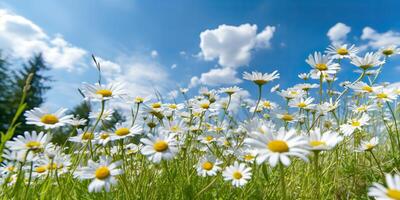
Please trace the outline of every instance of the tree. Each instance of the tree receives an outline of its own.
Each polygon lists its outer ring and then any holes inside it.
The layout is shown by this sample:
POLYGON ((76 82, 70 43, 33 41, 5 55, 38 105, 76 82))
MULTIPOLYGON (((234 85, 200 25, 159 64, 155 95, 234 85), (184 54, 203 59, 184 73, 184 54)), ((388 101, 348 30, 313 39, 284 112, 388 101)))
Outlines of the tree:
POLYGON ((10 117, 12 114, 8 104, 8 100, 7 97, 9 97, 10 93, 10 82, 11 82, 9 70, 7 68, 11 67, 0 51, 0 103, 0 131, 5 131, 8 127, 6 125, 10 123, 11 119, 10 117))
MULTIPOLYGON (((44 96, 45 92, 52 88, 47 84, 52 81, 50 77, 45 75, 45 72, 49 70, 49 67, 46 65, 41 53, 32 57, 28 62, 24 64, 20 70, 12 72, 12 77, 10 81, 11 83, 9 87, 10 91, 8 95, 6 95, 6 102, 7 108, 6 117, 10 120, 14 114, 17 108, 23 93, 23 89, 25 85, 26 80, 29 74, 33 74, 30 88, 28 94, 27 92, 26 101, 27 105, 26 110, 34 109, 34 107, 38 107, 45 101, 44 96)), ((36 129, 35 127, 30 125, 25 125, 25 116, 20 116, 17 122, 22 122, 20 126, 16 129, 16 133, 20 134, 24 131, 28 131, 36 129)))

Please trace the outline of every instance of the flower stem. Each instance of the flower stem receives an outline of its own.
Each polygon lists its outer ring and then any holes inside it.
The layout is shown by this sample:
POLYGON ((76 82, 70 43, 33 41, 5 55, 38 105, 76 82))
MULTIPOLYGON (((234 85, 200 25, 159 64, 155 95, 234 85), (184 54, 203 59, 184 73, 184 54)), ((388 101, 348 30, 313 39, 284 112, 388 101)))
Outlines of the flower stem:
POLYGON ((257 102, 253 113, 252 118, 254 117, 256 112, 257 112, 258 106, 261 100, 262 94, 262 85, 258 85, 258 95, 259 93, 258 101, 257 102))

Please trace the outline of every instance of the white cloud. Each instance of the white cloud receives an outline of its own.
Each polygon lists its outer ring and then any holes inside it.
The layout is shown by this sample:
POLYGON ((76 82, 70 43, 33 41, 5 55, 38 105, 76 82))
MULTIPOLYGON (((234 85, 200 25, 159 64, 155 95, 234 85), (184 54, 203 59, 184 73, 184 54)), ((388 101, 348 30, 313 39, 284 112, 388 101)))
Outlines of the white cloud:
POLYGON ((49 63, 52 67, 57 68, 68 69, 66 70, 80 69, 85 67, 85 56, 87 53, 85 50, 75 46, 64 40, 60 34, 53 37, 47 35, 41 28, 31 21, 23 17, 4 9, 0 9, 0 43, 2 48, 11 52, 11 55, 15 58, 21 58, 25 59, 30 57, 35 53, 43 53, 45 61, 49 63))
POLYGON ((175 69, 177 66, 177 64, 172 64, 170 68, 173 69, 175 69))
POLYGON ((378 33, 377 31, 370 27, 365 27, 362 32, 361 39, 364 40, 368 41, 368 46, 373 48, 376 49, 390 45, 400 45, 400 34, 399 32, 391 31, 390 30, 386 32, 382 33, 378 33))
POLYGON ((236 77, 237 73, 236 69, 230 68, 214 68, 207 72, 201 74, 200 78, 196 76, 192 78, 190 82, 189 87, 190 88, 194 87, 200 84, 205 85, 211 86, 228 85, 237 84, 242 82, 241 79, 240 79, 236 77))
POLYGON ((339 43, 343 42, 346 38, 348 33, 350 33, 351 29, 352 28, 343 23, 340 22, 331 27, 327 33, 327 35, 333 44, 334 43, 339 43))
POLYGON ((270 48, 270 41, 272 38, 276 27, 267 26, 261 33, 257 34, 257 25, 243 24, 239 26, 230 26, 225 24, 220 26, 216 29, 208 30, 203 31, 200 35, 200 46, 201 50, 200 54, 205 60, 209 61, 217 59, 219 64, 224 67, 232 67, 234 68, 248 65, 251 57, 251 51, 257 47, 260 48, 270 48))
POLYGON ((159 54, 158 53, 156 50, 152 50, 151 53, 151 57, 154 58, 158 57, 159 54))
MULTIPOLYGON (((230 104, 228 110, 232 112, 237 113, 240 107, 240 105, 244 100, 253 102, 251 101, 254 101, 249 98, 251 97, 250 93, 246 90, 243 89, 238 92, 232 95, 230 104)), ((228 98, 230 97, 223 97, 222 96, 221 101, 228 102, 228 98)))

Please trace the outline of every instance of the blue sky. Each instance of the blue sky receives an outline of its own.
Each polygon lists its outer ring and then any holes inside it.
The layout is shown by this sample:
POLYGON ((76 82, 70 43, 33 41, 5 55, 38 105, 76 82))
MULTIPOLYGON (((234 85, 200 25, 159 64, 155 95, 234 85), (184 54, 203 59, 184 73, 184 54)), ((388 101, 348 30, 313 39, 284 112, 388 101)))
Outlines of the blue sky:
MULTIPOLYGON (((365 0, 343 1, 339 0, 331 1, 312 0, 308 1, 238 1, 227 0, 213 1, 137 1, 119 0, 81 1, 77 0, 63 1, 38 0, 28 1, 0 2, 0 7, 3 11, 3 16, 8 16, 8 24, 15 23, 15 29, 0 23, 0 28, 9 35, 0 37, 0 47, 16 58, 26 58, 28 52, 33 52, 37 49, 50 52, 49 63, 54 66, 50 73, 56 81, 53 89, 47 95, 47 106, 54 108, 58 106, 70 107, 77 104, 81 100, 76 89, 83 82, 95 82, 97 75, 90 61, 90 54, 94 54, 106 62, 105 66, 109 68, 109 80, 124 80, 128 82, 133 94, 144 94, 152 92, 152 88, 156 88, 166 93, 179 87, 187 87, 194 77, 198 78, 197 82, 192 80, 193 90, 197 92, 199 85, 208 84, 206 80, 213 80, 212 87, 227 86, 230 80, 253 93, 256 89, 251 83, 238 81, 243 71, 254 71, 271 72, 276 69, 280 72, 281 78, 278 82, 285 88, 298 81, 297 73, 306 72, 310 69, 304 61, 309 54, 315 51, 323 51, 332 41, 327 35, 328 31, 338 23, 344 24, 337 33, 340 41, 361 46, 364 51, 376 50, 380 44, 393 44, 400 45, 399 1, 369 1, 365 0), (224 24, 236 27, 245 24, 250 24, 245 31, 249 30, 256 25, 257 29, 253 39, 268 26, 275 28, 266 44, 259 46, 256 41, 248 51, 249 55, 247 62, 232 66, 221 65, 221 54, 205 60, 204 52, 217 47, 210 43, 204 49, 200 47, 201 40, 200 34, 207 30, 216 30, 224 24), (26 44, 27 38, 34 45, 22 48, 20 44, 26 44), (219 69, 214 73, 208 73, 214 69, 219 69), (218 75, 216 79, 212 77, 218 75)), ((396 82, 400 80, 397 76, 400 72, 400 59, 394 58, 387 65, 383 75, 385 81, 396 82)), ((354 77, 352 65, 344 65, 340 76, 340 80, 354 77)), ((217 50, 227 53, 231 46, 227 45, 217 50)))

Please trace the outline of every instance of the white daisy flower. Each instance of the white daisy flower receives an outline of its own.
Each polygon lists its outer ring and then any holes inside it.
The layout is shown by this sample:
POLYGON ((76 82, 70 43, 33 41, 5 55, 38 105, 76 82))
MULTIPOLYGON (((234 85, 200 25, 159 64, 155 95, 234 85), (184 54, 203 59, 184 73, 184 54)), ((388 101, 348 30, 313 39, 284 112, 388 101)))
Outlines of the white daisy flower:
POLYGON ((115 128, 113 134, 110 135, 112 141, 121 139, 125 139, 127 137, 131 137, 135 135, 141 134, 142 132, 143 131, 141 126, 136 124, 137 125, 132 126, 132 127, 126 123, 117 123, 115 126, 115 128))
POLYGON ((358 148, 360 152, 361 151, 371 151, 379 144, 379 140, 378 137, 373 137, 369 140, 365 140, 361 141, 360 147, 358 148))
POLYGON ((316 105, 311 103, 315 100, 313 98, 309 97, 307 98, 299 98, 293 99, 289 101, 289 106, 291 107, 298 108, 306 110, 310 110, 311 109, 316 105))
POLYGON ((385 56, 390 57, 397 54, 400 54, 400 48, 399 48, 395 45, 390 45, 386 47, 384 47, 379 50, 381 54, 385 56))
MULTIPOLYGON (((114 110, 110 108, 111 109, 105 109, 102 114, 100 120, 104 121, 108 121, 112 120, 113 116, 114 110)), ((89 114, 89 118, 92 119, 99 119, 101 113, 100 109, 99 111, 91 111, 89 114)))
POLYGON ((333 149, 337 144, 343 140, 343 137, 341 136, 336 132, 327 131, 321 134, 321 132, 319 128, 310 131, 310 134, 308 139, 308 143, 310 150, 315 151, 324 151, 333 149))
POLYGON ((85 144, 86 143, 90 141, 91 141, 92 144, 95 144, 96 142, 95 135, 98 133, 94 133, 86 131, 82 129, 77 129, 77 135, 69 138, 68 140, 72 142, 85 144))
POLYGON ((311 69, 311 76, 318 77, 319 77, 324 74, 336 74, 340 69, 340 68, 339 64, 333 62, 328 56, 324 55, 323 55, 319 52, 315 52, 313 56, 311 53, 306 61, 313 69, 312 71, 311 69))
POLYGON ((116 185, 118 180, 114 177, 123 173, 122 169, 117 168, 122 164, 122 161, 112 162, 112 158, 103 156, 101 156, 99 162, 96 162, 92 160, 88 160, 88 164, 86 167, 82 167, 75 172, 74 176, 83 179, 93 179, 93 181, 89 184, 88 188, 89 192, 100 192, 104 188, 108 193, 110 190, 112 185, 116 185))
POLYGON ((231 95, 240 91, 242 89, 236 86, 234 86, 232 87, 222 88, 218 91, 221 93, 225 93, 229 95, 231 95))
POLYGON ((376 105, 372 104, 371 105, 363 104, 361 105, 352 105, 350 106, 352 111, 355 113, 366 113, 371 111, 375 111, 377 109, 376 105))
POLYGON ((377 89, 381 87, 382 86, 371 86, 366 83, 365 83, 361 81, 359 82, 358 82, 352 85, 348 85, 348 87, 354 90, 355 92, 360 93, 372 93, 377 89))
POLYGON ((368 52, 370 53, 366 53, 364 57, 360 57, 356 56, 351 58, 351 64, 355 65, 355 66, 359 67, 364 70, 370 69, 370 68, 384 64, 386 62, 380 60, 381 56, 380 54, 376 53, 368 52))
POLYGON ((223 171, 222 176, 223 176, 225 181, 232 181, 232 185, 236 187, 240 187, 244 185, 250 180, 252 175, 251 170, 251 168, 247 167, 246 166, 244 163, 240 163, 240 165, 236 160, 233 165, 229 166, 223 171))
POLYGON ((390 88, 381 87, 379 88, 378 88, 369 96, 370 98, 375 100, 379 102, 391 102, 397 98, 397 95, 394 90, 390 88))
POLYGON ((308 80, 310 78, 310 74, 305 73, 301 73, 297 76, 301 79, 304 80, 308 80))
POLYGON ((247 80, 252 81, 256 84, 260 86, 272 81, 279 78, 280 77, 278 72, 276 69, 275 71, 269 74, 267 73, 253 72, 250 73, 246 72, 243 73, 243 79, 247 80))
POLYGON ((283 90, 277 93, 279 94, 279 95, 288 100, 296 98, 300 98, 304 96, 306 94, 304 90, 296 88, 288 88, 287 90, 283 90))
POLYGON ((370 118, 369 115, 364 113, 361 117, 358 118, 354 118, 348 121, 347 123, 340 126, 340 130, 344 133, 345 136, 349 136, 356 130, 362 130, 362 127, 369 124, 368 123, 368 122, 370 118))
POLYGON ((354 46, 356 45, 351 45, 349 48, 347 44, 333 44, 329 46, 325 52, 329 57, 330 55, 331 59, 339 59, 350 58, 354 56, 358 53, 359 49, 354 46))
POLYGON ((144 144, 144 146, 141 150, 141 153, 146 156, 147 156, 149 160, 153 162, 158 163, 162 160, 169 160, 173 158, 178 151, 176 138, 175 140, 174 135, 175 134, 169 134, 169 132, 165 131, 160 131, 163 132, 157 135, 150 135, 146 138, 142 138, 140 141, 144 144))
POLYGON ((111 141, 111 137, 112 133, 105 131, 103 131, 95 135, 97 142, 97 143, 102 145, 105 146, 111 141))
POLYGON ((289 166, 291 162, 289 158, 291 156, 299 157, 305 161, 308 161, 307 155, 309 151, 306 149, 307 141, 303 137, 296 134, 296 130, 292 129, 286 132, 284 128, 280 128, 278 132, 274 130, 269 131, 265 134, 254 132, 250 135, 250 137, 245 139, 245 143, 249 145, 250 148, 254 149, 257 153, 256 161, 259 165, 267 160, 271 166, 274 167, 280 162, 285 166, 289 166))
POLYGON ((113 83, 110 83, 106 85, 101 84, 97 83, 93 85, 94 84, 83 83, 83 86, 82 91, 85 97, 85 100, 100 101, 107 100, 115 98, 121 98, 125 96, 126 96, 126 92, 125 92, 123 83, 117 82, 113 83))
POLYGON ((45 147, 49 142, 51 138, 50 138, 48 134, 44 134, 44 132, 40 132, 38 133, 35 131, 29 132, 25 131, 24 136, 20 135, 19 135, 12 140, 7 142, 6 145, 7 148, 13 151, 22 152, 26 153, 28 151, 38 152, 43 151, 45 147))
POLYGON ((400 199, 400 176, 397 174, 393 175, 387 174, 385 176, 387 187, 387 188, 381 184, 375 182, 372 187, 369 188, 368 192, 368 196, 374 197, 375 199, 380 200, 396 200, 400 199))
POLYGON ((271 101, 267 100, 262 100, 260 103, 259 107, 260 109, 271 110, 275 110, 278 106, 277 104, 271 101))
POLYGON ((206 132, 204 133, 198 137, 198 139, 201 143, 205 144, 209 144, 213 142, 217 141, 218 137, 215 133, 210 132, 206 132))
POLYGON ((287 123, 293 123, 298 121, 301 116, 296 115, 298 114, 282 113, 283 114, 277 113, 276 116, 277 118, 282 120, 287 123))
POLYGON ((46 129, 52 129, 63 126, 70 123, 73 116, 74 115, 65 115, 65 112, 68 110, 64 108, 61 108, 55 112, 54 113, 48 112, 40 108, 35 108, 33 109, 28 111, 27 110, 25 114, 26 120, 26 124, 31 124, 44 127, 46 129))
POLYGON ((87 120, 83 118, 79 118, 79 116, 76 116, 70 119, 72 120, 68 123, 71 124, 73 126, 84 126, 87 122, 87 120))
POLYGON ((196 166, 196 169, 199 176, 203 176, 204 177, 209 176, 213 176, 217 174, 217 172, 221 170, 221 167, 218 165, 222 164, 222 162, 213 156, 208 155, 200 159, 200 160, 196 166))

